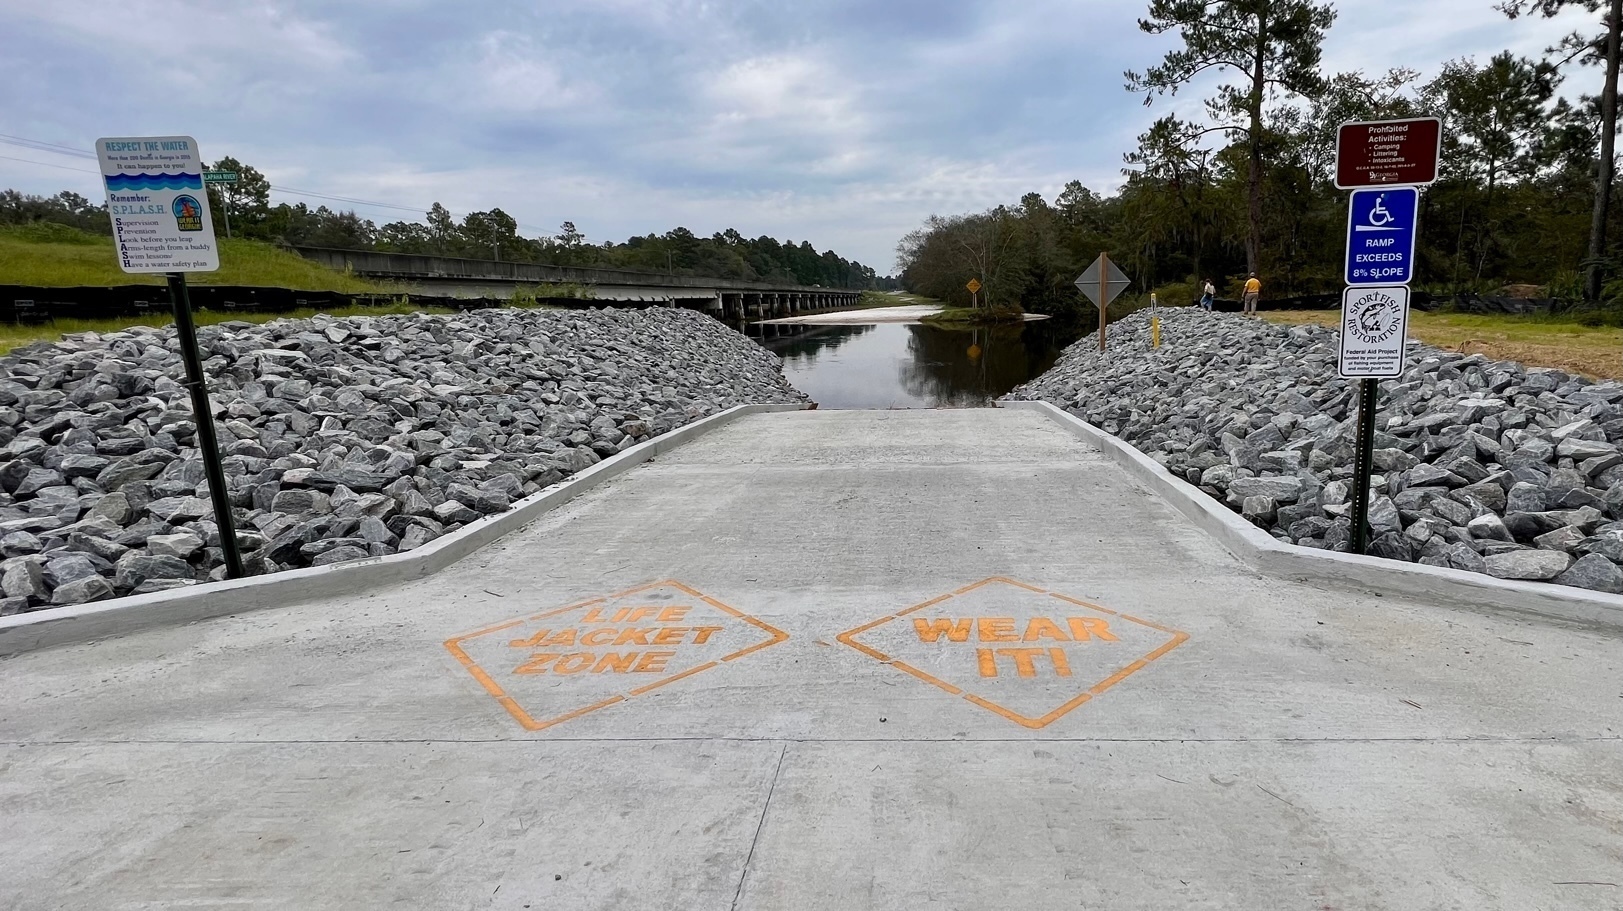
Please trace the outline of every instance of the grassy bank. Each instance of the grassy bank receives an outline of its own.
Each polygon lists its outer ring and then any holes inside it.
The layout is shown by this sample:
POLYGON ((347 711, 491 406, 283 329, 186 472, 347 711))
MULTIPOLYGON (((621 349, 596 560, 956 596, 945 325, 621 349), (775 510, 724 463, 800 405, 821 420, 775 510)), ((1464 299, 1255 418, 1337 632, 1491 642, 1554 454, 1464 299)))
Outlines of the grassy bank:
MULTIPOLYGON (((1552 317, 1442 313, 1429 313, 1416 310, 1410 314, 1409 336, 1437 347, 1465 353, 1481 353, 1493 358, 1516 361, 1528 366, 1552 367, 1598 379, 1623 379, 1623 329, 1586 326, 1552 317)), ((1338 326, 1340 310, 1323 311, 1266 311, 1261 317, 1276 323, 1338 326)))
POLYGON ((938 301, 925 297, 904 292, 863 291, 859 307, 872 308, 938 304, 938 301))
MULTIPOLYGON (((0 355, 15 348, 41 341, 56 342, 64 335, 85 332, 108 333, 139 325, 159 327, 170 325, 174 321, 166 315, 99 320, 59 320, 43 325, 22 325, 0 324, 0 355)), ((320 313, 341 317, 395 315, 419 312, 444 313, 456 312, 448 309, 401 304, 379 306, 358 306, 320 310, 305 308, 283 313, 260 313, 196 311, 193 320, 199 325, 211 325, 231 321, 261 324, 278 319, 295 319, 308 318, 320 313)))
MULTIPOLYGON (((0 284, 58 287, 164 283, 161 275, 129 275, 118 269, 112 238, 47 224, 20 226, 0 226, 0 284)), ((198 284, 263 286, 309 291, 334 291, 348 293, 387 293, 390 288, 321 266, 291 252, 263 242, 223 238, 219 240, 221 268, 215 272, 189 273, 188 281, 198 284)))
POLYGON ((1019 325, 1025 322, 1024 313, 1018 307, 993 307, 991 308, 948 308, 922 318, 921 322, 944 327, 991 326, 1000 325, 1019 325))

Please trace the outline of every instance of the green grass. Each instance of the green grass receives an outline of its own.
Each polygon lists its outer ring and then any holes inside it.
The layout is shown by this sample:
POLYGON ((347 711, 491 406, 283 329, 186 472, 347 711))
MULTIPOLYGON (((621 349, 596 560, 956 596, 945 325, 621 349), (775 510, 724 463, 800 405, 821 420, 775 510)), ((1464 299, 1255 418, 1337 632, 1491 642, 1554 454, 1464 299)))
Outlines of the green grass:
MULTIPOLYGON (((173 323, 172 317, 156 315, 145 317, 134 317, 100 320, 58 320, 44 325, 17 325, 0 323, 0 354, 38 341, 55 342, 65 335, 89 332, 105 334, 136 326, 164 327, 173 323)), ((336 317, 398 315, 420 312, 451 313, 456 311, 440 308, 396 303, 378 306, 354 306, 321 310, 306 308, 280 313, 194 311, 194 322, 200 326, 234 321, 261 324, 280 319, 307 319, 320 313, 336 317)))
MULTIPOLYGON (((163 284, 163 275, 130 275, 118 269, 112 239, 56 225, 37 224, 21 226, 0 226, 0 284, 54 287, 163 284)), ((348 293, 389 293, 388 287, 349 274, 334 271, 270 244, 249 240, 223 238, 219 240, 221 267, 218 271, 188 273, 188 281, 195 284, 277 287, 307 291, 334 291, 348 293)))
POLYGON ((904 292, 863 291, 860 303, 861 308, 898 307, 931 304, 938 304, 939 302, 929 298, 904 292))
MULTIPOLYGON (((1623 379, 1623 328, 1587 326, 1558 316, 1466 314, 1412 310, 1408 335, 1437 347, 1467 353, 1481 353, 1495 359, 1510 360, 1529 366, 1553 367, 1592 378, 1623 379)), ((1263 311, 1260 316, 1272 322, 1295 324, 1310 323, 1335 327, 1339 325, 1340 310, 1320 311, 1263 311)))
POLYGON ((989 308, 947 308, 923 317, 921 322, 942 326, 964 326, 1017 325, 1025 322, 1024 312, 1017 307, 998 306, 989 308))

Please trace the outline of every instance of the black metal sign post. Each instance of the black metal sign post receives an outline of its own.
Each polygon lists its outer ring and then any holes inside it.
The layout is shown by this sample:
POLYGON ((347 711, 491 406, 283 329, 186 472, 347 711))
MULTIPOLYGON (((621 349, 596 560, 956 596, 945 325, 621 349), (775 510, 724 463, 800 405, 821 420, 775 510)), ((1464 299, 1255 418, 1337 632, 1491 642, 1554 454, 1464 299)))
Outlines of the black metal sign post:
POLYGON ((1369 542, 1368 510, 1369 506, 1369 491, 1373 469, 1374 435, 1378 402, 1378 380, 1365 378, 1360 382, 1358 399, 1359 404, 1352 507, 1352 553, 1366 554, 1369 542))
POLYGON ((1351 552, 1366 555, 1371 538, 1368 517, 1380 377, 1398 377, 1404 369, 1410 285, 1415 275, 1415 249, 1420 209, 1420 188, 1437 181, 1443 124, 1436 117, 1419 119, 1345 123, 1338 129, 1336 187, 1353 191, 1349 204, 1344 278, 1348 287, 1343 296, 1338 374, 1346 379, 1359 378, 1359 408, 1352 499, 1351 552))
POLYGON ((228 578, 239 578, 244 575, 229 492, 220 458, 214 419, 202 367, 184 272, 168 272, 167 277, 179 343, 187 377, 185 384, 190 392, 199 451, 204 464, 228 578))

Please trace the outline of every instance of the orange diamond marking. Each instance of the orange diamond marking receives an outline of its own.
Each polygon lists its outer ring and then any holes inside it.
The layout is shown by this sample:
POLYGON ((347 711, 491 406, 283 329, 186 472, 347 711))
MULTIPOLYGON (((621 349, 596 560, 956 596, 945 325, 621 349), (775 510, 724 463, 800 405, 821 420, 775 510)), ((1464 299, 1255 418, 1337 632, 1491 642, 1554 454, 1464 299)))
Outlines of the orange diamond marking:
POLYGON ((511 620, 448 639, 443 645, 526 730, 538 731, 644 694, 789 639, 787 634, 681 583, 666 580, 530 616, 511 620))
POLYGON ((839 634, 837 640, 879 661, 1028 728, 1042 729, 1171 651, 1189 638, 1186 633, 1094 604, 1003 577, 992 577, 839 634))

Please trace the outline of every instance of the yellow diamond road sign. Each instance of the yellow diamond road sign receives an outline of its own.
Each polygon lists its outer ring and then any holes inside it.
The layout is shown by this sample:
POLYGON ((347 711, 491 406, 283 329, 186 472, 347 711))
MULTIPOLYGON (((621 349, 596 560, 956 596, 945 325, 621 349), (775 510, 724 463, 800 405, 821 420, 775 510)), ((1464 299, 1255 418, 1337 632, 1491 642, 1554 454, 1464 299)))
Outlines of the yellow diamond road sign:
POLYGON ((966 284, 966 288, 973 294, 978 293, 982 286, 978 279, 973 278, 966 284))
POLYGON ((992 577, 839 634, 838 640, 919 680, 1026 727, 1043 728, 1141 670, 1185 641, 1186 633, 1075 598, 1002 577, 992 577))

